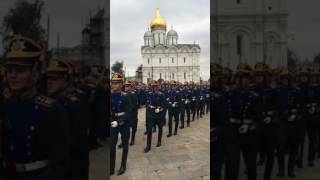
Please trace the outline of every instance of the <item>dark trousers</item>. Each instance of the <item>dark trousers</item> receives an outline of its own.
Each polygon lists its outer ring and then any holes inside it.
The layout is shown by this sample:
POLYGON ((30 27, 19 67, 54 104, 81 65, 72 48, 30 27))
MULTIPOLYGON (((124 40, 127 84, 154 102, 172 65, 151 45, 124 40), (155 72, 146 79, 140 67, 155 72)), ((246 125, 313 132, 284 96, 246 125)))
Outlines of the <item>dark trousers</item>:
MULTIPOLYGON (((158 128, 158 143, 161 143, 162 141, 163 125, 163 118, 162 114, 160 115, 156 118, 152 118, 151 121, 152 119, 151 123, 152 123, 151 127, 157 126, 158 128)), ((148 128, 147 131, 147 147, 149 148, 151 147, 152 139, 152 128, 148 128)))
POLYGON ((169 120, 168 122, 169 134, 172 134, 172 125, 173 117, 175 122, 175 127, 174 132, 177 133, 179 122, 179 111, 175 110, 171 111, 169 111, 169 120))
POLYGON ((289 155, 288 160, 288 171, 289 173, 293 173, 294 172, 295 160, 298 149, 298 145, 299 145, 297 138, 293 135, 294 132, 289 133, 291 132, 288 130, 283 130, 281 134, 279 136, 279 141, 277 149, 278 155, 278 159, 279 173, 284 173, 285 169, 284 170, 285 164, 285 156, 287 150, 289 155))
POLYGON ((271 180, 272 171, 273 171, 274 162, 274 158, 277 142, 277 133, 274 132, 277 132, 274 126, 267 126, 269 125, 262 127, 261 132, 260 140, 262 143, 262 147, 263 151, 262 153, 265 158, 266 161, 264 173, 264 180, 271 180))
POLYGON ((224 162, 225 164, 225 180, 237 180, 238 178, 239 173, 240 157, 240 148, 239 144, 235 143, 211 143, 212 145, 211 149, 213 150, 212 155, 212 161, 213 175, 213 179, 217 180, 221 180, 222 178, 222 168, 224 162))
POLYGON ((129 147, 130 129, 128 125, 126 124, 122 125, 115 128, 111 128, 111 143, 110 162, 110 171, 113 172, 114 172, 116 159, 116 147, 119 133, 121 134, 122 150, 123 148, 122 156, 121 167, 126 167, 127 158, 128 154, 129 147))
POLYGON ((225 155, 223 145, 222 143, 213 143, 215 142, 211 143, 212 155, 212 162, 211 160, 212 165, 212 169, 213 179, 217 180, 221 180, 222 174, 222 168, 224 161, 225 155))
POLYGON ((138 122, 138 109, 135 109, 133 113, 133 121, 131 127, 131 142, 134 142, 135 140, 135 135, 137 130, 138 122))
POLYGON ((181 128, 184 128, 184 124, 185 112, 185 106, 182 106, 180 110, 180 114, 181 128))
POLYGON ((313 163, 315 161, 316 155, 316 142, 318 137, 317 136, 317 128, 318 127, 309 125, 307 128, 307 133, 309 142, 307 143, 309 143, 308 150, 308 161, 309 163, 313 163))
POLYGON ((195 100, 192 104, 191 102, 191 109, 192 117, 192 121, 194 121, 197 110, 197 103, 195 103, 195 100))
POLYGON ((201 119, 203 114, 204 116, 204 111, 205 103, 202 99, 202 101, 200 101, 198 109, 199 115, 200 113, 200 117, 201 119))
POLYGON ((162 113, 163 117, 163 125, 166 126, 166 117, 168 109, 167 111, 166 107, 163 111, 163 115, 162 113))
POLYGON ((82 152, 78 150, 79 151, 73 151, 71 155, 71 163, 70 170, 71 176, 70 180, 88 180, 89 178, 89 152, 87 151, 82 151, 82 152))
POLYGON ((191 110, 190 105, 187 105, 185 110, 187 115, 187 126, 189 126, 190 122, 190 116, 191 110))
POLYGON ((240 147, 245 164, 247 168, 248 176, 248 180, 256 180, 257 178, 256 160, 257 158, 257 144, 256 135, 254 134, 247 134, 245 135, 241 135, 240 140, 240 147))

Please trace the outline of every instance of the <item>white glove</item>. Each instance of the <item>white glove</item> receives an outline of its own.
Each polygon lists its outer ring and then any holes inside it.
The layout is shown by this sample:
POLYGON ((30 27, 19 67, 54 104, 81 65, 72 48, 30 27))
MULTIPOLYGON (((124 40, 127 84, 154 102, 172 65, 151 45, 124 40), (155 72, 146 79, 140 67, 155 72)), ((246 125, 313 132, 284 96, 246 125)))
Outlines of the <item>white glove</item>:
POLYGON ((271 122, 271 118, 270 117, 266 117, 264 120, 265 123, 268 124, 271 122))
POLYGON ((185 101, 185 104, 189 103, 187 102, 189 101, 185 101))
POLYGON ((315 112, 315 107, 313 105, 309 110, 310 115, 311 114, 314 114, 315 112))
POLYGON ((172 103, 172 107, 175 107, 177 105, 173 104, 172 103))
POLYGON ((112 123, 111 121, 111 127, 116 128, 118 126, 118 122, 117 121, 113 121, 112 123))
POLYGON ((155 111, 155 113, 159 113, 160 112, 159 108, 156 108, 155 111))
POLYGON ((291 115, 288 119, 289 122, 291 122, 295 120, 296 119, 296 115, 291 115))
POLYGON ((246 125, 242 125, 239 129, 239 132, 240 134, 244 134, 248 132, 249 126, 245 124, 246 125))

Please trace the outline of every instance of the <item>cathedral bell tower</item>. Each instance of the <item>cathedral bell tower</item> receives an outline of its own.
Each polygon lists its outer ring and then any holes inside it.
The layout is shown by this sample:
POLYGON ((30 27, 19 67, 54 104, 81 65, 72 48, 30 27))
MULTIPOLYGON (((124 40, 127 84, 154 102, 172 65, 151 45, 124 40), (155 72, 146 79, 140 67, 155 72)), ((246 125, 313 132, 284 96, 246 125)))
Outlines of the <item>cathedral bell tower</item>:
POLYGON ((151 32, 153 36, 154 46, 162 45, 165 46, 166 44, 166 33, 167 25, 166 21, 162 18, 160 14, 160 10, 158 9, 157 9, 155 18, 152 20, 150 24, 151 32))

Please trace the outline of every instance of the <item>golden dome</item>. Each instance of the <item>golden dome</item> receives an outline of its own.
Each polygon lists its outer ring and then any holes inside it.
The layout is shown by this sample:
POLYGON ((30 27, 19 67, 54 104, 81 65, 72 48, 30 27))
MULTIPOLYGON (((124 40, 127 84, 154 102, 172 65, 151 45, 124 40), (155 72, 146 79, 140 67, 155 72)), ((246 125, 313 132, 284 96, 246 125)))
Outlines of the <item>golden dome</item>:
POLYGON ((165 20, 161 17, 159 9, 157 9, 156 13, 156 17, 152 20, 150 26, 152 31, 153 30, 162 29, 166 30, 166 25, 167 25, 165 20))

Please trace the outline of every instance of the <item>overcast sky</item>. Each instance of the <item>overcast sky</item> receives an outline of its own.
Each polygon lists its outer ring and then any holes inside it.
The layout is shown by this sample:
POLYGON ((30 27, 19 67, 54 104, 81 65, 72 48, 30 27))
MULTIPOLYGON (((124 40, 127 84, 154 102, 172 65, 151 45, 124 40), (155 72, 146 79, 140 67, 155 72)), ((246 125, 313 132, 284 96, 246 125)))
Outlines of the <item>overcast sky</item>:
MULTIPOLYGON (((206 73, 206 69, 209 58, 209 0, 111 0, 111 60, 125 60, 128 68, 134 70, 141 62, 140 46, 143 44, 143 35, 154 15, 156 8, 160 8, 161 14, 167 21, 169 30, 173 26, 179 34, 179 39, 180 43, 193 43, 194 40, 201 45, 202 50, 201 65, 201 70, 206 73)), ((61 46, 71 47, 77 45, 81 42, 81 31, 88 19, 90 11, 94 13, 99 7, 103 7, 108 0, 45 0, 45 7, 43 23, 45 25, 47 15, 51 15, 51 36, 50 47, 56 47, 56 35, 59 30, 61 36, 61 46)), ((289 41, 289 46, 295 50, 301 59, 308 57, 311 59, 316 53, 320 52, 320 40, 319 36, 320 28, 320 15, 319 10, 320 4, 320 0, 288 0, 289 20, 289 33, 295 35, 295 41, 289 41)), ((10 7, 12 7, 15 0, 0 0, 0 23, 10 7)), ((0 42, 0 55, 2 50, 0 42)))
MULTIPOLYGON (((105 7, 108 0, 45 0, 44 15, 43 14, 42 24, 46 29, 47 16, 50 15, 51 21, 51 25, 50 32, 51 30, 50 43, 50 47, 56 47, 57 41, 57 32, 60 32, 60 47, 72 47, 79 44, 81 41, 81 32, 88 20, 91 11, 92 15, 100 8, 105 7)), ((0 25, 3 21, 3 16, 7 14, 8 10, 14 5, 15 0, 0 0, 0 25)), ((0 44, 0 53, 2 48, 0 44)), ((28 1, 33 2, 33 0, 28 1)))
POLYGON ((288 30, 289 34, 294 34, 295 40, 289 40, 289 47, 293 49, 297 53, 300 58, 304 60, 308 57, 310 61, 316 54, 320 53, 320 12, 319 14, 320 0, 288 0, 289 19, 288 20, 289 25, 288 30))
POLYGON ((161 16, 167 21, 167 30, 170 30, 172 26, 179 34, 179 38, 178 43, 193 44, 194 41, 199 44, 201 48, 200 67, 202 75, 206 80, 209 76, 210 48, 210 0, 118 0, 120 1, 112 0, 111 3, 110 8, 111 30, 110 28, 111 40, 110 44, 111 64, 118 60, 124 61, 126 68, 130 76, 134 75, 136 69, 142 62, 141 51, 141 47, 144 43, 143 37, 149 26, 151 21, 155 16, 156 9, 159 8, 161 16))

